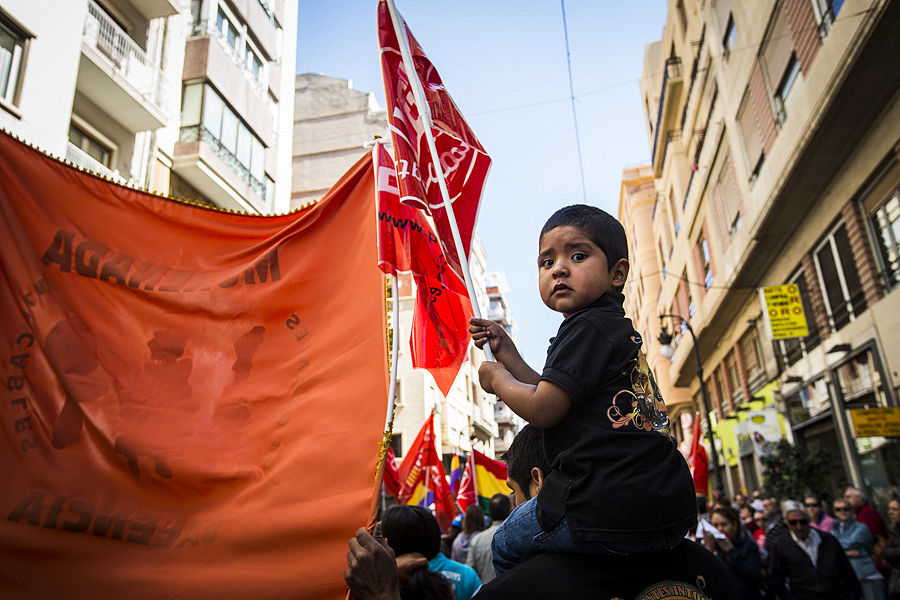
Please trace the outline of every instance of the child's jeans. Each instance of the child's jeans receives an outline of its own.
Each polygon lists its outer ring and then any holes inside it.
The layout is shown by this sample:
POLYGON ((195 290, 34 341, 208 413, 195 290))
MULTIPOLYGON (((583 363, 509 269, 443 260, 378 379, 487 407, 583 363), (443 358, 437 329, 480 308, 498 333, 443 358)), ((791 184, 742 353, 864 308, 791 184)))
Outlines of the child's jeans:
POLYGON ((494 534, 492 542, 493 565, 497 576, 533 555, 543 552, 567 552, 598 555, 627 555, 637 553, 672 549, 684 536, 676 536, 671 539, 650 543, 615 543, 603 544, 596 542, 573 542, 566 518, 562 520, 552 531, 546 532, 541 529, 536 516, 536 497, 517 506, 494 534))

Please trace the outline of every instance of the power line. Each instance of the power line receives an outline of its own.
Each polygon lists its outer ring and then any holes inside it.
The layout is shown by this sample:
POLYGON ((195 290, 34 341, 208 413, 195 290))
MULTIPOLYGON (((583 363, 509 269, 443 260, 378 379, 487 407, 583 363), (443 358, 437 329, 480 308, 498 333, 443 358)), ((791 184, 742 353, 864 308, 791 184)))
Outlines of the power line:
POLYGON ((587 203, 586 189, 584 171, 576 109, 570 51, 565 8, 565 0, 561 0, 561 5, 563 26, 567 61, 570 94, 577 155, 578 157, 584 204, 587 203))

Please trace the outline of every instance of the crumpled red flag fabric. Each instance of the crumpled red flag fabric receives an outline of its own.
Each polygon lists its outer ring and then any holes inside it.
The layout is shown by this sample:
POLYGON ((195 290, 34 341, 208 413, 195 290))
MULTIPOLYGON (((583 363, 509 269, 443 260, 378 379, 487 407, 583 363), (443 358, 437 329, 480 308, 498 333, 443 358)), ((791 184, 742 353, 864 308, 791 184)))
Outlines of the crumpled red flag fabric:
POLYGON ((374 474, 386 405, 387 380, 383 280, 377 262, 371 157, 362 157, 317 205, 290 215, 263 217, 212 211, 125 188, 71 168, 1 134, 0 145, 0 354, 3 364, 0 460, 0 598, 343 598, 347 541, 371 516, 374 474))
POLYGON ((410 75, 405 69, 393 23, 385 0, 378 4, 378 33, 389 123, 397 165, 401 201, 429 212, 435 222, 437 233, 451 268, 462 278, 462 272, 437 178, 437 171, 427 144, 425 124, 422 117, 422 110, 430 110, 434 138, 459 231, 464 255, 468 257, 480 202, 491 160, 471 130, 443 84, 437 71, 404 23, 417 73, 410 75), (417 107, 410 84, 411 75, 421 81, 428 107, 417 107))
POLYGON ((434 509, 435 515, 442 530, 446 531, 457 511, 447 481, 442 461, 436 451, 433 422, 434 416, 430 414, 403 459, 398 469, 401 484, 401 488, 397 498, 398 502, 405 504, 409 502, 418 488, 426 488, 433 496, 434 509))
POLYGON ((692 434, 691 449, 687 461, 690 469, 695 488, 696 494, 706 496, 709 494, 709 470, 707 453, 701 441, 702 434, 701 430, 700 413, 695 412, 692 434))
POLYGON ((444 254, 423 212, 401 203, 394 164, 390 156, 380 143, 373 148, 378 204, 380 268, 387 274, 409 271, 413 274, 417 292, 410 342, 412 366, 429 370, 443 395, 447 396, 464 361, 469 344, 468 320, 474 314, 464 283, 448 266, 444 254))

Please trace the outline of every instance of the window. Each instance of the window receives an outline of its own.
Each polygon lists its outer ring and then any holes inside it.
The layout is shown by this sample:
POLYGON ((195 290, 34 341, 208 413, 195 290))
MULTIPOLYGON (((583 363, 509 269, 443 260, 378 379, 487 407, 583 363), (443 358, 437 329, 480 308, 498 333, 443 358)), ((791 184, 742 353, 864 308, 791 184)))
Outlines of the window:
POLYGON ((714 278, 712 266, 711 255, 708 241, 705 233, 700 239, 697 246, 698 250, 699 264, 701 268, 700 274, 703 278, 704 287, 707 291, 711 288, 714 278))
POLYGON ((801 268, 789 279, 788 283, 796 284, 799 290, 807 325, 808 336, 804 338, 793 338, 776 341, 782 360, 790 367, 820 344, 820 339, 818 326, 809 301, 809 290, 806 283, 806 278, 801 268))
POLYGON ((725 156, 722 167, 719 172, 713 192, 720 218, 720 224, 723 231, 723 239, 730 239, 741 226, 741 200, 733 170, 733 165, 729 154, 725 156))
POLYGON ((216 150, 222 159, 226 161, 257 194, 261 198, 265 198, 265 147, 262 143, 210 85, 206 84, 191 84, 184 87, 182 103, 182 125, 178 142, 192 142, 201 139, 216 150), (202 105, 199 103, 202 88, 202 105))
POLYGON ((259 55, 248 43, 245 50, 246 70, 255 82, 262 83, 263 79, 263 62, 259 55))
POLYGON ((9 19, 5 17, 4 13, 0 12, 0 103, 6 103, 14 106, 18 100, 18 94, 24 63, 25 50, 31 37, 18 27, 9 19))
POLYGON ((240 34, 236 26, 220 6, 217 11, 216 26, 217 31, 223 41, 233 52, 237 51, 240 34))
POLYGON ((758 378, 765 379, 762 354, 757 331, 751 327, 742 337, 739 342, 740 350, 747 376, 748 381, 752 387, 753 382, 758 378))
POLYGON ((721 37, 724 58, 726 61, 734 46, 737 34, 737 30, 729 0, 717 0, 714 5, 714 12, 717 24, 721 37))
POLYGON ((888 199, 879 206, 869 218, 873 230, 886 288, 890 289, 900 283, 900 189, 896 189, 888 199))
POLYGON ((113 152, 112 148, 98 140, 73 123, 69 127, 68 138, 70 143, 87 154, 92 158, 106 167, 110 167, 113 152))
POLYGON ((816 19, 819 25, 819 33, 822 38, 826 37, 830 31, 831 27, 839 12, 844 0, 811 0, 812 2, 816 19))
POLYGON ((682 33, 685 33, 687 28, 687 17, 683 0, 677 0, 676 7, 682 33))
POLYGON ((754 181, 758 174, 764 159, 761 139, 755 116, 751 107, 749 87, 745 92, 737 117, 740 135, 743 146, 747 169, 750 174, 750 180, 754 181))
POLYGON ((739 404, 745 400, 739 371, 735 355, 733 352, 726 358, 726 369, 732 393, 732 400, 733 404, 739 404))
POLYGON ((839 330, 866 309, 866 302, 858 272, 855 265, 851 248, 845 225, 841 223, 836 227, 815 252, 814 257, 830 323, 835 330, 839 330))
POLYGON ((797 86, 795 85, 799 72, 799 64, 794 54, 792 54, 789 64, 781 81, 775 90, 774 95, 776 122, 780 127, 783 124, 787 117, 795 95, 793 93, 797 86))
POLYGON ((787 17, 786 10, 777 9, 767 30, 760 61, 765 80, 771 95, 777 125, 781 126, 786 118, 795 81, 799 72, 799 64, 796 59, 792 32, 787 17))

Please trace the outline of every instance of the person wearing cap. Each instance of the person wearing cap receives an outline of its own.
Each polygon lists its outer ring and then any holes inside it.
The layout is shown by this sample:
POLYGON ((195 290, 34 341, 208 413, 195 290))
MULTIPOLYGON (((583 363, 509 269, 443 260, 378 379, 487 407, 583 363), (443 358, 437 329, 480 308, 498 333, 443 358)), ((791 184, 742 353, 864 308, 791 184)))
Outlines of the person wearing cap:
POLYGON ((830 534, 818 531, 810 527, 810 516, 802 503, 792 500, 785 500, 781 507, 788 530, 788 535, 782 535, 773 542, 769 553, 770 563, 770 581, 769 596, 785 600, 859 600, 862 596, 862 591, 856 575, 839 542, 830 534))

